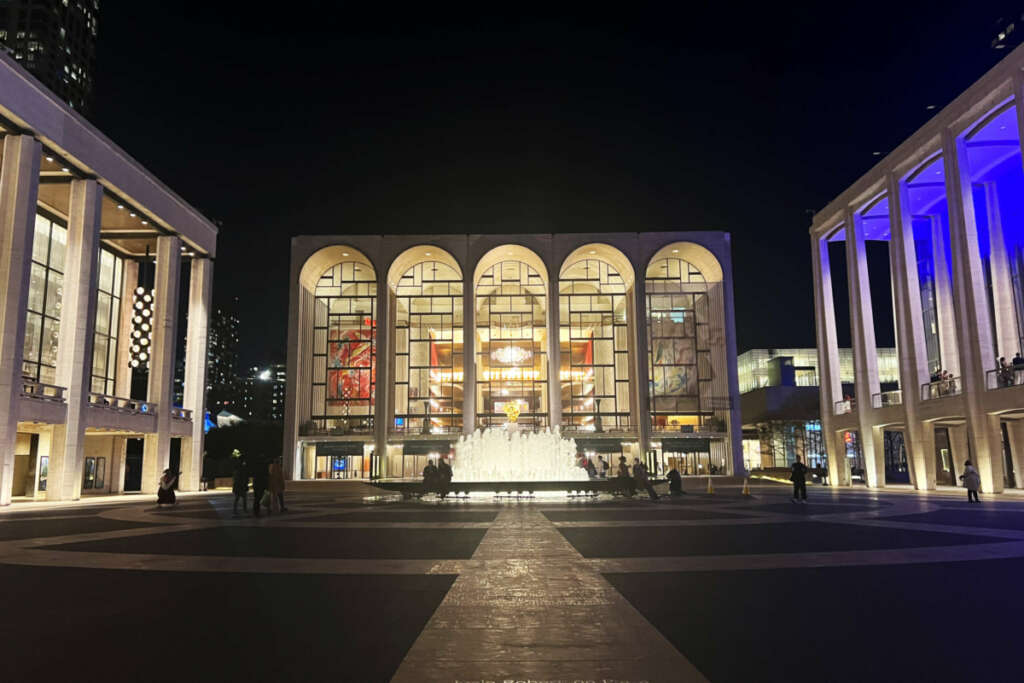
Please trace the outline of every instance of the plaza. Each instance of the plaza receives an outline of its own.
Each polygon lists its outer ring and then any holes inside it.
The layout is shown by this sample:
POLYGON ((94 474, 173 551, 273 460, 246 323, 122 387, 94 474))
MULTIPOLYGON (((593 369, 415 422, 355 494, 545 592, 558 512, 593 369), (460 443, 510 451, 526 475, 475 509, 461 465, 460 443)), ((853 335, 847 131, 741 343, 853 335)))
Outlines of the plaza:
POLYGON ((11 679, 82 678, 99 652, 117 652, 94 672, 105 680, 222 680, 261 679, 273 670, 292 680, 410 681, 542 680, 711 681, 1017 680, 1016 631, 1004 621, 1022 604, 1016 587, 1024 562, 1024 500, 1007 494, 969 507, 961 495, 811 487, 809 505, 792 505, 785 486, 758 486, 748 498, 732 487, 708 496, 697 489, 662 504, 608 497, 595 501, 386 502, 378 488, 354 481, 293 483, 287 515, 258 518, 232 516, 229 494, 184 494, 176 510, 155 510, 152 500, 127 497, 112 505, 65 505, 56 509, 9 508, 0 515, 0 575, 5 584, 39 588, 8 592, 1 645, 4 667, 11 679), (54 642, 60 643, 60 658, 49 657, 54 642))

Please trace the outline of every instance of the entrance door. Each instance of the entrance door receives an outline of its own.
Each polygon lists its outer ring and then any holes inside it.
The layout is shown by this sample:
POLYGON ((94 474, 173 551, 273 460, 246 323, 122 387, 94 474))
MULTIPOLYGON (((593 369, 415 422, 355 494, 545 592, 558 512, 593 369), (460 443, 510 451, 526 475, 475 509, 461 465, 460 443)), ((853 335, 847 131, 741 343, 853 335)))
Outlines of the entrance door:
POLYGON ((1007 488, 1016 488, 1016 476, 1013 463, 1011 444, 1007 423, 1002 420, 1000 424, 1001 430, 1002 451, 1004 458, 1004 486, 1007 488))
POLYGON ((889 484, 896 483, 909 483, 910 479, 905 447, 904 433, 899 431, 884 431, 883 435, 885 470, 885 483, 889 484))
POLYGON ((128 438, 126 445, 126 453, 124 479, 124 491, 141 491, 143 448, 143 440, 136 438, 128 438))
POLYGON ((948 428, 942 427, 935 427, 935 434, 936 483, 940 485, 955 486, 957 481, 948 428))

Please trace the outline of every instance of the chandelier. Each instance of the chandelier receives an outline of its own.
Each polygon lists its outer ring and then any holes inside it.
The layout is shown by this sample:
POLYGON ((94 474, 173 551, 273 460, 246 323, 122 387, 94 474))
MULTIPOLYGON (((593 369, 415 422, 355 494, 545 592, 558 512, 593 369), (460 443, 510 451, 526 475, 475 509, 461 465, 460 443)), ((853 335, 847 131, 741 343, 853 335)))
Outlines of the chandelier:
POLYGON ((510 345, 500 347, 492 351, 491 356, 492 360, 505 365, 518 365, 528 360, 533 356, 531 351, 518 346, 514 346, 510 345))

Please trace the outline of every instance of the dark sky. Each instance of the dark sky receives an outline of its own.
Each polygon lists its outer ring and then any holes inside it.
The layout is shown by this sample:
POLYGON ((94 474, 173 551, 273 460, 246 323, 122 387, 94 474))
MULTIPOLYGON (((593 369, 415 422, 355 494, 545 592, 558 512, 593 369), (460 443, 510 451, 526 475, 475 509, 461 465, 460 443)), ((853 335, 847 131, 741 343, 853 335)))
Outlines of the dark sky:
MULTIPOLYGON (((244 361, 284 360, 289 239, 294 234, 625 231, 714 229, 732 232, 739 349, 814 344, 807 209, 820 209, 864 172, 932 115, 925 105, 945 105, 1000 57, 989 45, 1002 3, 860 2, 854 8, 766 3, 751 11, 731 2, 669 14, 619 2, 608 15, 590 7, 578 13, 480 15, 474 11, 409 13, 396 4, 319 2, 262 4, 249 2, 198 3, 104 0, 101 7, 95 120, 102 130, 208 217, 222 222, 215 273, 215 301, 225 303, 239 296, 244 361)), ((879 344, 891 341, 891 331, 879 330, 879 344)))

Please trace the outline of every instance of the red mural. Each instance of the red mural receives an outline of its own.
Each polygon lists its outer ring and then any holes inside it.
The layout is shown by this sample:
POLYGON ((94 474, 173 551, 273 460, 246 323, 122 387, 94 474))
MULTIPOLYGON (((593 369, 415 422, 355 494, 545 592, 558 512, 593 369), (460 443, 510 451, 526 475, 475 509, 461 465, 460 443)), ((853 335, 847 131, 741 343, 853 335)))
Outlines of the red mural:
POLYGON ((328 348, 327 401, 341 401, 353 399, 372 399, 372 387, 375 382, 374 346, 375 342, 375 322, 366 317, 363 322, 365 327, 354 329, 331 328, 329 332, 328 348))

